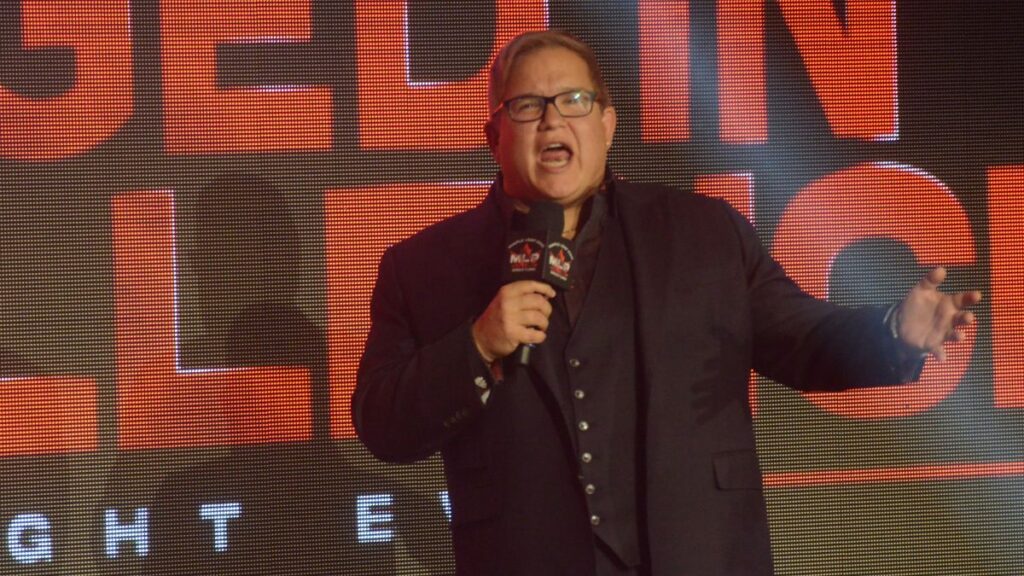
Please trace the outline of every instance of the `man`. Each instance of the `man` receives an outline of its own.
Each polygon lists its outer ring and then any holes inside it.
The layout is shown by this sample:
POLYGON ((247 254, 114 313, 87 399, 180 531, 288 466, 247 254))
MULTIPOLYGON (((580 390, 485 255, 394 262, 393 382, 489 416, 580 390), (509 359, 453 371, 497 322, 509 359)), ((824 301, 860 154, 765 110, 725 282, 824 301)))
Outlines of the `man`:
POLYGON ((945 272, 936 268, 896 308, 845 310, 802 294, 764 250, 749 224, 722 202, 658 186, 634 184, 613 178, 605 166, 617 119, 591 49, 558 31, 522 34, 503 48, 491 71, 488 142, 501 171, 487 199, 476 208, 430 228, 388 250, 382 259, 371 310, 372 323, 352 408, 358 433, 371 451, 386 461, 411 461, 442 452, 452 508, 453 545, 459 574, 629 574, 680 575, 771 574, 772 568, 766 515, 746 387, 749 368, 799 389, 836 389, 913 380, 921 352, 943 357, 943 343, 961 338, 957 328, 974 321, 967 307, 981 299, 979 292, 945 295, 936 289, 945 272), (505 237, 514 211, 528 211, 536 201, 553 201, 564 207, 565 235, 577 241, 572 286, 563 294, 532 280, 500 284, 505 237), (527 368, 516 367, 509 357, 520 344, 537 344, 527 368))

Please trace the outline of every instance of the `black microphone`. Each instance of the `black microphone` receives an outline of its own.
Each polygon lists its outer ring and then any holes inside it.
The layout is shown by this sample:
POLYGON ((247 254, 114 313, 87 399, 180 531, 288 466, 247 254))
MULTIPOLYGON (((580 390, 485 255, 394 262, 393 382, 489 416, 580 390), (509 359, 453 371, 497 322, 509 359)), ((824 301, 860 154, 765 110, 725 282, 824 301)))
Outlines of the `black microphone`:
MULTIPOLYGON (((553 201, 532 202, 529 213, 514 212, 508 237, 506 265, 504 271, 504 283, 522 280, 534 280, 544 282, 561 291, 569 287, 572 263, 575 255, 573 242, 563 237, 564 209, 553 201)), ((515 354, 518 364, 525 366, 529 364, 529 355, 534 345, 520 345, 515 354)))

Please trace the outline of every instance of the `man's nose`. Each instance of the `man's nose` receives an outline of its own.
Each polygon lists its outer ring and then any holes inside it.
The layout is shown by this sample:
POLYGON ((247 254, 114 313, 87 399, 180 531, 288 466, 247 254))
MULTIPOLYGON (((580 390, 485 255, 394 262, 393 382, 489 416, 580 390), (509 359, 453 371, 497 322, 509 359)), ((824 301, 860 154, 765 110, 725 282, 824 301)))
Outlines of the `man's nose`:
POLYGON ((545 107, 541 119, 541 126, 556 126, 561 125, 565 121, 564 117, 558 110, 553 100, 545 102, 545 107))

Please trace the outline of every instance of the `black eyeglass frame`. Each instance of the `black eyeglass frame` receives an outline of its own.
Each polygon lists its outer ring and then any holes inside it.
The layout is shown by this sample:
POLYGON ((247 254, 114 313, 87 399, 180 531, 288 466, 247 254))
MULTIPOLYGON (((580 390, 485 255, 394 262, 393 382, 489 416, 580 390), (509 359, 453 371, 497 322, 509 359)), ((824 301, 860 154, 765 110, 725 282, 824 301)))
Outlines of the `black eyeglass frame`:
POLYGON ((531 122, 538 120, 543 117, 546 112, 548 105, 553 105, 558 113, 562 116, 568 118, 576 118, 588 116, 593 110, 594 104, 601 103, 597 91, 577 89, 569 90, 550 96, 544 96, 528 94, 509 99, 502 102, 494 114, 499 113, 503 108, 512 122, 522 123, 531 122), (582 114, 565 114, 558 106, 557 99, 568 94, 574 94, 576 93, 587 94, 590 98, 590 106, 586 112, 582 114), (510 107, 510 104, 525 99, 538 99, 543 101, 544 105, 540 110, 539 114, 534 118, 524 120, 513 117, 510 107))

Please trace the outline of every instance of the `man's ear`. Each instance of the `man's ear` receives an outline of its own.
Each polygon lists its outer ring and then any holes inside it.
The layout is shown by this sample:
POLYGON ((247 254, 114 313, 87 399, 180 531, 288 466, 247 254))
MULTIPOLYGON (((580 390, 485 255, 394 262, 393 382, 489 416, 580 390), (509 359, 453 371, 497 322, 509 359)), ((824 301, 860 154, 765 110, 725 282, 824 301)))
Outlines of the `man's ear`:
POLYGON ((486 123, 485 122, 484 129, 487 143, 493 157, 497 158, 497 149, 499 137, 499 131, 495 124, 495 120, 493 118, 486 123))
POLYGON ((602 108, 602 122, 604 126, 606 141, 606 148, 610 148, 614 135, 617 123, 617 115, 614 107, 610 106, 602 108))

